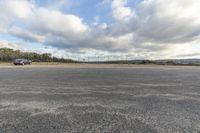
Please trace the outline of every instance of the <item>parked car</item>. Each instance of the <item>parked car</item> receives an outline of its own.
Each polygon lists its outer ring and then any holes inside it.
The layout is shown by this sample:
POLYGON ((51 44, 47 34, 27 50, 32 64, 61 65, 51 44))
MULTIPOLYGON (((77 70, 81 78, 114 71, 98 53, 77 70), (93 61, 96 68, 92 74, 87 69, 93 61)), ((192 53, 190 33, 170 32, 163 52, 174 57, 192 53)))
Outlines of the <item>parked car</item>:
POLYGON ((23 59, 15 59, 13 63, 15 65, 22 65, 31 64, 33 62, 31 60, 23 59))

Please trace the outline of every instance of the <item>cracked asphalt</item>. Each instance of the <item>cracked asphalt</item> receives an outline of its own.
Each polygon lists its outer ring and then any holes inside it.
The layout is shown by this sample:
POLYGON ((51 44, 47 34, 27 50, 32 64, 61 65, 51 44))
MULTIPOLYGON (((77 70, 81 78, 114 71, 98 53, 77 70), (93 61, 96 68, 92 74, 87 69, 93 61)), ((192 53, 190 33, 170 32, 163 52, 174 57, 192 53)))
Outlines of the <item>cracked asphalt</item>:
POLYGON ((196 133, 200 132, 200 67, 160 66, 152 67, 118 67, 80 68, 82 67, 72 68, 58 67, 4 67, 0 68, 0 133, 173 133, 196 133))

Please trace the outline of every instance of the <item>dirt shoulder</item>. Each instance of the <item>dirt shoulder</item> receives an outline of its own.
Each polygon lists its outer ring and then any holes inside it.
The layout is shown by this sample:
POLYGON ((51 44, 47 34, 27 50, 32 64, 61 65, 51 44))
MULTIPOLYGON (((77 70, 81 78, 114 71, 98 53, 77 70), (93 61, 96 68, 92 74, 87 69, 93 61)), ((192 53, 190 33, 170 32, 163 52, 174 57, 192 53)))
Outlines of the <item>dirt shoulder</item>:
POLYGON ((196 66, 181 66, 165 65, 158 65, 148 64, 144 65, 136 64, 93 64, 77 63, 50 63, 42 62, 36 63, 34 62, 33 64, 29 65, 19 66, 15 66, 11 63, 0 63, 0 68, 159 68, 172 69, 189 68, 200 68, 200 67, 196 66))

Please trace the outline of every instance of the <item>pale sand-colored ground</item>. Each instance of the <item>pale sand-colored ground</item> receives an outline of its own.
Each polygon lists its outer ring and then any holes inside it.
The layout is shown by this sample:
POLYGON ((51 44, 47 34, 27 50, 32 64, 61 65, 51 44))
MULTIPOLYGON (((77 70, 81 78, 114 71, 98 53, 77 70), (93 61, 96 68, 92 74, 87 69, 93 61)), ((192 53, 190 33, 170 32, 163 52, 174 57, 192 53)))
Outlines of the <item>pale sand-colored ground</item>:
POLYGON ((94 64, 78 63, 51 63, 42 62, 38 63, 34 63, 30 65, 26 65, 22 66, 18 65, 19 66, 15 66, 11 63, 0 63, 0 68, 11 68, 15 67, 20 68, 32 68, 39 67, 45 68, 45 67, 49 68, 53 67, 51 68, 125 68, 123 67, 128 68, 161 68, 170 69, 191 68, 200 68, 199 66, 181 66, 165 65, 160 65, 148 64, 144 65, 138 64, 94 64))
POLYGON ((11 63, 0 63, 0 67, 59 67, 74 68, 103 68, 118 67, 148 67, 146 66, 150 67, 157 66, 155 65, 141 65, 125 64, 93 64, 77 63, 47 63, 43 62, 41 63, 34 63, 30 65, 26 65, 22 66, 18 65, 19 66, 15 66, 11 63))

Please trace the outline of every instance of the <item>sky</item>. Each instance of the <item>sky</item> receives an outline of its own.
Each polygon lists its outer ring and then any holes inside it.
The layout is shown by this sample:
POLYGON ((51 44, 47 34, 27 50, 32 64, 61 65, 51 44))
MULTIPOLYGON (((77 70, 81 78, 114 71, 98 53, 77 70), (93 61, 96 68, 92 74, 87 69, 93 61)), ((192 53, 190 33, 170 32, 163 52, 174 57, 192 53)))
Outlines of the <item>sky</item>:
POLYGON ((52 54, 54 56, 68 58, 94 59, 101 58, 106 59, 110 58, 121 59, 149 59, 200 58, 200 0, 0 0, 0 48, 4 47, 34 52, 43 53, 47 52, 52 54))

